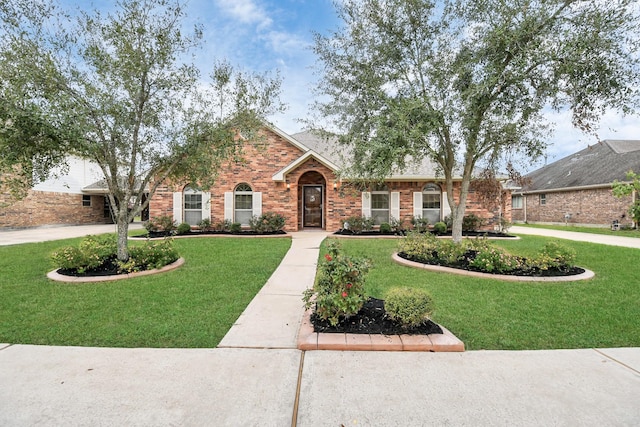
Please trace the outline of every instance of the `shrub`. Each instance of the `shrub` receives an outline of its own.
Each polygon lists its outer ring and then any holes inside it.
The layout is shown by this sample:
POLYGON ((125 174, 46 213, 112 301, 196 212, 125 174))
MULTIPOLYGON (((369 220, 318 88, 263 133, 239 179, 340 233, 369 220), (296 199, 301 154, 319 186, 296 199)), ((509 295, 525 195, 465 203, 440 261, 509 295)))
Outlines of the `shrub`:
MULTIPOLYGON (((231 231, 232 225, 232 221, 227 219, 225 220, 216 222, 213 226, 212 226, 215 231, 231 231)), ((238 229, 239 233, 240 229, 238 229)))
POLYGON ((230 224, 229 231, 232 233, 237 234, 241 232, 242 230, 242 228, 241 223, 240 223, 235 222, 230 224))
POLYGON ((467 251, 467 246, 463 243, 456 243, 451 240, 436 240, 436 258, 439 264, 452 264, 454 265, 460 263, 464 258, 467 251))
POLYGON ((412 231, 403 239, 399 242, 399 252, 405 253, 408 257, 417 261, 429 262, 435 260, 437 255, 438 241, 436 237, 429 233, 420 233, 416 231, 412 231))
POLYGON ((173 246, 173 241, 169 238, 158 242, 148 241, 143 245, 130 248, 130 259, 125 263, 118 262, 120 271, 125 272, 141 271, 146 270, 161 268, 176 261, 180 257, 177 251, 173 246))
POLYGON ((429 222, 427 218, 423 218, 418 216, 413 216, 411 220, 411 224, 413 225, 415 231, 422 232, 426 232, 428 229, 429 222))
POLYGON ((485 272, 492 273, 505 273, 522 267, 522 263, 520 258, 509 254, 496 247, 489 246, 478 251, 472 260, 470 260, 469 265, 485 272))
POLYGON ((434 224, 434 230, 436 234, 442 234, 446 233, 447 229, 447 224, 441 221, 434 224))
POLYGON ((383 234, 390 234, 392 230, 391 225, 388 223, 381 223, 379 229, 379 231, 383 234))
POLYGON ((145 229, 149 232, 164 232, 170 234, 175 231, 177 227, 175 222, 171 216, 163 215, 165 216, 155 217, 144 223, 145 229))
POLYGON ((551 268, 556 268, 562 271, 566 271, 570 269, 574 266, 576 255, 575 251, 572 249, 559 244, 555 242, 548 242, 540 251, 538 255, 532 260, 532 266, 544 270, 551 268))
POLYGON ((370 267, 369 260, 347 256, 342 253, 338 242, 333 242, 328 245, 328 252, 318 266, 318 276, 314 288, 306 290, 303 295, 303 300, 307 309, 311 307, 314 302, 313 298, 315 295, 316 313, 321 319, 328 320, 331 325, 335 326, 341 317, 347 318, 358 313, 366 301, 364 290, 365 277, 370 267))
MULTIPOLYGON (((117 242, 115 236, 110 235, 102 236, 88 236, 79 243, 78 247, 66 247, 52 253, 52 259, 57 268, 71 270, 81 273, 100 267, 110 260, 115 260, 117 255, 117 242)), ((129 272, 160 268, 177 260, 179 256, 177 252, 173 247, 171 239, 166 239, 160 242, 147 241, 144 246, 134 246, 129 249, 129 260, 125 262, 117 261, 119 272, 129 272)))
POLYGON ((212 224, 210 219, 208 218, 203 218, 198 224, 198 228, 203 231, 210 231, 212 228, 212 224))
POLYGON ((52 261, 57 269, 74 270, 83 273, 86 267, 87 262, 82 251, 78 248, 73 246, 66 246, 52 253, 51 257, 52 261))
POLYGON ((390 220, 390 226, 393 232, 398 235, 403 235, 405 231, 405 227, 404 222, 403 220, 399 220, 392 217, 390 220))
POLYGON ((254 231, 260 233, 271 233, 275 232, 280 231, 284 228, 286 220, 281 214, 271 212, 267 212, 259 216, 253 216, 249 223, 250 228, 254 231))
POLYGON ((479 230, 484 223, 483 219, 472 213, 463 217, 462 230, 465 231, 474 231, 479 230))
POLYGON ((401 287, 392 288, 387 292, 385 300, 385 310, 389 317, 400 323, 405 327, 415 327, 429 320, 434 310, 434 306, 432 298, 425 290, 401 287))
POLYGON ((365 231, 369 231, 373 229, 374 224, 373 219, 362 216, 352 216, 342 221, 342 227, 344 230, 348 230, 355 234, 359 234, 365 231))
POLYGON ((183 235, 188 233, 191 231, 191 227, 190 224, 184 222, 177 226, 177 228, 176 231, 178 235, 183 235))

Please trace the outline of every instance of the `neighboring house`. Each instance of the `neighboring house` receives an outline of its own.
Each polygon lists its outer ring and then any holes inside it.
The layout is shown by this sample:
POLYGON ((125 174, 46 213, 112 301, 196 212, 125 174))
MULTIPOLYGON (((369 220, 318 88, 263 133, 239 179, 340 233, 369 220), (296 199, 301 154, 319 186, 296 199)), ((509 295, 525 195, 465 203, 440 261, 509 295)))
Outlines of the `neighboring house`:
POLYGON ((632 221, 628 213, 628 207, 639 197, 635 194, 624 198, 615 198, 612 193, 612 184, 615 180, 625 181, 628 170, 640 172, 640 140, 605 140, 526 175, 530 182, 519 191, 514 191, 512 195, 512 216, 514 221, 534 223, 564 223, 586 225, 610 225, 616 220, 621 225, 631 225, 632 221))
POLYGON ((55 178, 51 178, 34 186, 24 199, 16 202, 7 194, 0 193, 0 228, 19 228, 52 225, 71 225, 105 223, 111 222, 111 217, 108 206, 105 202, 104 191, 92 192, 91 185, 104 177, 99 166, 92 162, 75 157, 69 157, 68 162, 69 167, 66 172, 55 178))
MULTIPOLYGON (((150 200, 150 217, 171 216, 179 223, 186 222, 195 226, 206 217, 214 223, 227 220, 247 226, 251 217, 272 211, 285 216, 287 232, 313 228, 333 231, 340 229, 344 220, 351 216, 363 216, 373 218, 377 224, 400 220, 408 224, 412 217, 425 217, 432 224, 445 218, 450 212, 442 177, 438 178, 435 167, 430 162, 423 162, 405 173, 391 176, 383 184, 361 191, 337 178, 337 172, 342 168, 338 147, 309 131, 289 135, 274 127, 267 127, 263 130, 266 141, 263 148, 257 148, 247 143, 244 154, 245 162, 231 162, 221 169, 214 188, 201 191, 189 183, 166 184, 160 187, 150 200)), ((490 212, 483 208, 472 191, 469 195, 467 213, 473 213, 486 219, 486 228, 492 228, 498 223, 501 215, 510 220, 510 204, 490 212)), ((504 200, 510 200, 510 193, 506 191, 504 200)), ((455 184, 454 191, 460 188, 459 179, 455 184)))

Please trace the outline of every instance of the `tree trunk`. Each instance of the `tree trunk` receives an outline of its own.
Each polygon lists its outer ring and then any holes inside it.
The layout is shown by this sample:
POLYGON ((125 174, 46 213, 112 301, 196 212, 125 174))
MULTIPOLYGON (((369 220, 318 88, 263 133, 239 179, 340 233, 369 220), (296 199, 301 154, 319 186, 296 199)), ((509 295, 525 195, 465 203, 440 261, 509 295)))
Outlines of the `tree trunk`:
POLYGON ((128 207, 125 203, 122 207, 121 205, 116 216, 117 222, 117 256, 118 260, 124 262, 128 261, 129 257, 128 246, 128 238, 129 216, 127 211, 128 207))
POLYGON ((465 207, 458 204, 452 211, 452 238, 453 242, 457 243, 461 243, 462 239, 462 226, 464 215, 465 207))

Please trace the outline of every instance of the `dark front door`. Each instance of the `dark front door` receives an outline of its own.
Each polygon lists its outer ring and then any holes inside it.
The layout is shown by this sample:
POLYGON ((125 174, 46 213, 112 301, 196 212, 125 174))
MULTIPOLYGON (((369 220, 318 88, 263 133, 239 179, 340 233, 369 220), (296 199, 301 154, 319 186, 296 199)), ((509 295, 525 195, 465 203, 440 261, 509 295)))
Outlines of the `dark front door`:
POLYGON ((304 204, 303 209, 303 227, 322 227, 323 211, 323 195, 322 186, 303 186, 303 193, 304 204))

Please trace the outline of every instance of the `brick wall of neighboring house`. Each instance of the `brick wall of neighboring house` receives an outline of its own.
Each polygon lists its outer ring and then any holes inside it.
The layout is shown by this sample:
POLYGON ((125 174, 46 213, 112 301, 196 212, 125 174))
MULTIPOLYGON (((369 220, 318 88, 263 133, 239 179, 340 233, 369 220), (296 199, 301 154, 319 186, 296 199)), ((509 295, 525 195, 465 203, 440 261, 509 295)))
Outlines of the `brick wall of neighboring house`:
POLYGON ((83 194, 76 194, 36 191, 31 190, 23 200, 14 202, 5 194, 0 194, 0 228, 13 228, 34 227, 46 225, 72 225, 109 223, 110 219, 104 217, 104 196, 91 196, 91 206, 83 206, 83 194))
MULTIPOLYGON (((303 152, 275 133, 267 130, 265 147, 259 149, 251 146, 245 147, 244 157, 246 161, 241 163, 230 163, 222 167, 213 189, 203 190, 211 193, 211 222, 215 223, 224 219, 224 192, 233 192, 239 183, 248 183, 254 192, 262 192, 262 213, 275 212, 286 216, 286 231, 296 231, 301 229, 303 224, 302 201, 304 185, 323 185, 324 193, 324 228, 331 231, 340 229, 341 221, 351 216, 362 216, 362 196, 360 192, 348 186, 338 182, 333 171, 314 158, 310 158, 290 172, 286 177, 286 183, 273 181, 272 176, 301 156, 303 152)), ((173 193, 182 191, 188 183, 162 185, 150 201, 150 217, 173 216, 173 193)), ((387 185, 390 192, 400 192, 400 216, 409 226, 413 211, 413 192, 420 192, 427 182, 391 182, 387 185)), ((467 213, 472 212, 488 220, 485 228, 492 228, 498 217, 498 211, 489 212, 475 201, 475 197, 470 195, 467 213)))
POLYGON ((524 206, 526 206, 526 221, 533 223, 565 223, 565 213, 570 215, 566 222, 572 224, 580 224, 609 226, 615 219, 624 225, 631 225, 632 221, 628 213, 628 209, 632 202, 631 196, 620 198, 614 197, 610 188, 593 189, 544 193, 545 199, 545 204, 541 205, 541 194, 535 194, 525 195, 526 200, 523 201, 523 209, 513 209, 514 221, 525 221, 525 211, 524 206))

